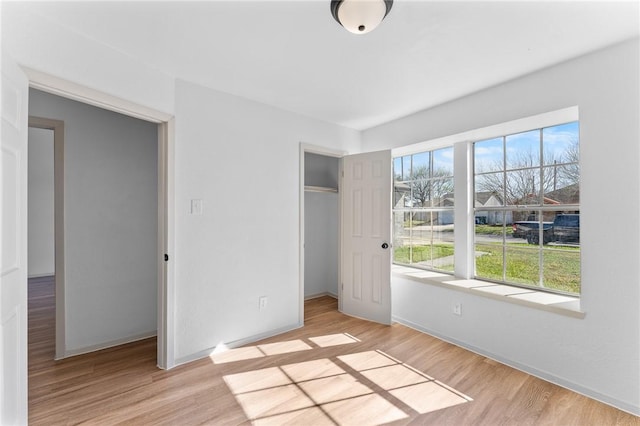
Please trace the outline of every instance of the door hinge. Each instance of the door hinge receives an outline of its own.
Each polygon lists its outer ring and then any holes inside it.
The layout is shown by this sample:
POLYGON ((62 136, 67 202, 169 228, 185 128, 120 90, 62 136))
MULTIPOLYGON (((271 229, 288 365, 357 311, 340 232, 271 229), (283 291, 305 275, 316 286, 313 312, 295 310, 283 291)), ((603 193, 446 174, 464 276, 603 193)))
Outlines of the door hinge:
POLYGON ((165 262, 169 260, 169 256, 168 254, 164 254, 164 260, 165 262))

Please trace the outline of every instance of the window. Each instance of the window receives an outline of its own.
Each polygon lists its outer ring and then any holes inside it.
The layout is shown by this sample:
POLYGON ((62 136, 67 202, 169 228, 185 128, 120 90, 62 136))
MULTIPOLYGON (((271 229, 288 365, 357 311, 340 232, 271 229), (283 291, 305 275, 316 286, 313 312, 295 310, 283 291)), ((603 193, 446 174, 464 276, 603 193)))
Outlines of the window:
POLYGON ((543 288, 548 291, 580 294, 580 250, 579 127, 576 121, 565 124, 557 125, 475 142, 473 146, 475 185, 475 274, 477 278, 530 287, 543 288))
POLYGON ((442 271, 454 272, 454 226, 453 147, 393 158, 394 178, 393 211, 393 258, 395 263, 442 271))

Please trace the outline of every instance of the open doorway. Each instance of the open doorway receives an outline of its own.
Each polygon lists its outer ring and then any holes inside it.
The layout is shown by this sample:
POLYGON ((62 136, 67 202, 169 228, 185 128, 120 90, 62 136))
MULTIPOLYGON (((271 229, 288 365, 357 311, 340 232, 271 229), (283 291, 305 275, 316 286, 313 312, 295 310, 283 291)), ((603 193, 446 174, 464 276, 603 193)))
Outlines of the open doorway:
MULTIPOLYGON (((329 297, 340 300, 340 194, 339 190, 341 159, 341 153, 302 144, 301 149, 301 249, 301 276, 303 301, 323 297, 329 297)), ((303 302, 300 309, 304 309, 303 302)), ((302 311, 301 320, 304 316, 302 311)))
POLYGON ((159 166, 162 125, 141 120, 40 91, 31 89, 29 107, 31 116, 51 117, 55 119, 30 119, 30 126, 35 136, 43 129, 51 128, 50 122, 65 122, 66 134, 64 154, 56 159, 56 212, 55 241, 56 359, 71 356, 154 336, 158 334, 158 295, 162 280, 159 255, 164 237, 162 233, 165 204, 160 183, 164 169, 159 166), (66 195, 63 201, 59 200, 63 191, 66 195))
POLYGON ((34 311, 38 313, 38 318, 33 318, 36 323, 41 322, 34 327, 39 329, 43 341, 51 340, 55 359, 63 358, 64 354, 65 329, 64 302, 64 183, 64 121, 30 116, 28 139, 28 255, 28 287, 29 301, 38 304, 34 311))

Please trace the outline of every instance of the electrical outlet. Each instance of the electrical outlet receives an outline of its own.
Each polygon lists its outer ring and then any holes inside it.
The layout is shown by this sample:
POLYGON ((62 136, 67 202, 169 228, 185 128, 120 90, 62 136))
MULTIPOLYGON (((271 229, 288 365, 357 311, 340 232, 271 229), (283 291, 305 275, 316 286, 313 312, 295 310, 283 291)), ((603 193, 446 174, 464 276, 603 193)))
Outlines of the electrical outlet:
POLYGON ((259 298, 259 310, 261 311, 267 308, 268 299, 267 296, 263 296, 259 298))
POLYGON ((452 313, 455 315, 461 316, 462 314, 462 307, 460 302, 456 302, 455 304, 454 302, 452 309, 452 313))

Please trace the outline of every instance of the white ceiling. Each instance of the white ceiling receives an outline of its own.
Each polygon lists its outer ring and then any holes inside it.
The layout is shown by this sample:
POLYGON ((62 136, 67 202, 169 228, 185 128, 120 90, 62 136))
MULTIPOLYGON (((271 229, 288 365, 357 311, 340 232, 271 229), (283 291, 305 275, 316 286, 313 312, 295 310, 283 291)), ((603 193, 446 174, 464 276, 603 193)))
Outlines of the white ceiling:
POLYGON ((338 25, 330 14, 329 1, 235 1, 164 2, 52 2, 32 4, 42 15, 129 55, 172 76, 322 120, 357 129, 365 129, 500 83, 583 54, 639 35, 639 1, 612 2, 540 1, 535 2, 431 1, 396 0, 388 17, 374 32, 360 36, 349 33, 338 25))

